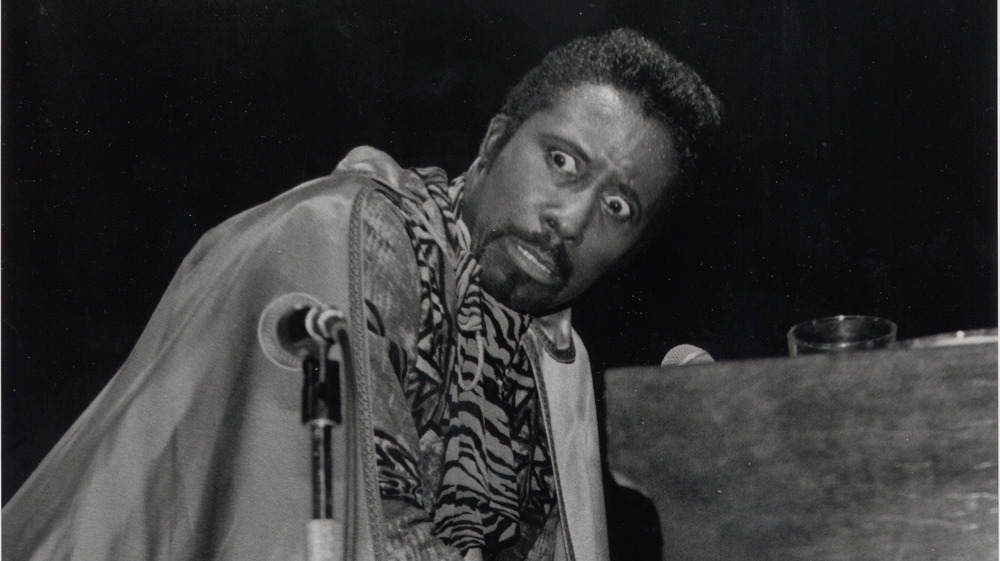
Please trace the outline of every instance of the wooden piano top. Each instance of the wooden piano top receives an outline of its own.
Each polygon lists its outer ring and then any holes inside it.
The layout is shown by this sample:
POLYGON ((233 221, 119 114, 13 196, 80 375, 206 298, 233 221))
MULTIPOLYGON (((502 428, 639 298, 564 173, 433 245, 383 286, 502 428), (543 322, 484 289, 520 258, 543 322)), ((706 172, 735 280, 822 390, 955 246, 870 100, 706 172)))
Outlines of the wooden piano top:
POLYGON ((997 558, 997 344, 778 358, 673 367, 614 369, 605 374, 606 426, 609 465, 620 481, 635 487, 652 499, 659 515, 664 544, 664 559, 707 560, 979 560, 997 558))

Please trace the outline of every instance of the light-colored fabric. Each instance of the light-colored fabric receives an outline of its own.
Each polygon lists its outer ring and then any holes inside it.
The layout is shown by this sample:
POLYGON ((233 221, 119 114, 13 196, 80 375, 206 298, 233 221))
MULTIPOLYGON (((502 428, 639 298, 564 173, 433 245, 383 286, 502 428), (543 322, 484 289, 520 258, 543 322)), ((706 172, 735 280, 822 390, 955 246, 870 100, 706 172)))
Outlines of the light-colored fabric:
MULTIPOLYGON (((300 376, 273 366, 263 355, 254 336, 260 313, 277 295, 303 291, 348 313, 355 350, 355 376, 344 385, 351 431, 338 430, 334 486, 338 513, 346 522, 347 559, 381 559, 393 535, 424 552, 399 551, 401 558, 451 558, 452 554, 422 526, 416 534, 392 533, 392 525, 405 526, 406 521, 382 510, 376 466, 376 443, 380 428, 404 426, 411 412, 399 409, 398 356, 393 342, 412 338, 409 290, 393 228, 382 229, 394 212, 378 192, 382 187, 421 209, 434 230, 445 236, 434 210, 407 190, 414 177, 379 152, 365 148, 353 151, 345 162, 361 163, 353 170, 309 183, 230 220, 205 235, 181 267, 127 363, 3 510, 3 555, 5 559, 303 559, 309 509, 309 434, 299 423, 300 376), (383 274, 372 251, 396 264, 397 284, 376 283, 362 276, 383 274), (365 309, 375 301, 393 324, 379 333, 365 309), (437 551, 429 557, 412 555, 437 551)), ((606 559, 598 458, 588 452, 597 428, 586 354, 575 360, 534 340, 530 359, 539 382, 557 387, 560 395, 541 391, 550 447, 555 451, 560 516, 568 516, 559 545, 574 559, 606 559), (581 538, 581 528, 600 535, 581 538), (551 411, 572 407, 568 415, 551 411)), ((541 322, 559 326, 545 341, 566 341, 572 334, 567 321, 541 322)), ((540 545, 551 551, 550 531, 540 545)))
MULTIPOLYGON (((308 432, 300 425, 300 376, 272 365, 257 344, 256 326, 262 311, 277 295, 302 291, 352 314, 350 330, 364 348, 363 314, 360 326, 350 290, 350 232, 354 199, 370 182, 343 175, 310 182, 228 221, 206 234, 184 261, 127 362, 3 510, 3 558, 36 561, 152 559, 303 559, 311 492, 308 432)), ((339 434, 334 487, 340 500, 340 515, 350 520, 348 539, 354 559, 373 558, 372 520, 379 519, 379 501, 346 492, 378 493, 371 475, 364 473, 371 439, 339 434)), ((364 386, 359 394, 351 380, 344 387, 355 406, 346 412, 359 434, 370 435, 371 423, 352 417, 356 411, 371 413, 364 386)), ((358 365, 362 385, 367 364, 358 365)))
POLYGON ((605 510, 601 472, 596 410, 588 356, 576 333, 571 334, 577 352, 574 362, 568 363, 560 360, 545 348, 549 342, 562 339, 568 326, 568 316, 550 321, 537 323, 527 340, 540 378, 539 390, 542 395, 556 477, 558 498, 564 531, 562 547, 556 547, 556 557, 563 555, 576 561, 601 561, 609 558, 605 510))

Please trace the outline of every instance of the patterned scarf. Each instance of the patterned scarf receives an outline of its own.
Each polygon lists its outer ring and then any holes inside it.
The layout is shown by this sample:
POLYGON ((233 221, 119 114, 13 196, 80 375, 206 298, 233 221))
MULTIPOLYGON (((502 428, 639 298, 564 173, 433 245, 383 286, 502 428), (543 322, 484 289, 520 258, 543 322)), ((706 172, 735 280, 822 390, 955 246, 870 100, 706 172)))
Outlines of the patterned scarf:
POLYGON ((508 309, 480 289, 480 266, 470 250, 470 234, 460 215, 464 177, 449 184, 440 168, 413 169, 427 189, 419 194, 420 208, 406 214, 421 277, 421 298, 424 321, 419 334, 416 365, 404 382, 404 392, 410 402, 421 443, 421 468, 439 482, 433 497, 435 535, 463 552, 478 546, 489 554, 513 547, 520 558, 541 530, 554 503, 553 478, 531 365, 521 341, 532 318, 508 309), (445 280, 453 274, 457 294, 450 315, 445 280), (453 271, 447 271, 449 261, 455 264, 453 271))

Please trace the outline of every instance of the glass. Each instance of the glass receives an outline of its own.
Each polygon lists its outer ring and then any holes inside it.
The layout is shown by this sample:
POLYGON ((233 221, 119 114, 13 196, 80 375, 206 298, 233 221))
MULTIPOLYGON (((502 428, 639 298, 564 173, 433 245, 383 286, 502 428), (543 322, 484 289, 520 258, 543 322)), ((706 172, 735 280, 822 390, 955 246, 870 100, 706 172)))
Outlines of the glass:
POLYGON ((896 339, 897 327, 895 323, 889 320, 872 316, 848 315, 841 315, 832 317, 817 319, 801 323, 792 327, 787 334, 790 356, 806 354, 848 352, 885 348, 894 343, 896 339))

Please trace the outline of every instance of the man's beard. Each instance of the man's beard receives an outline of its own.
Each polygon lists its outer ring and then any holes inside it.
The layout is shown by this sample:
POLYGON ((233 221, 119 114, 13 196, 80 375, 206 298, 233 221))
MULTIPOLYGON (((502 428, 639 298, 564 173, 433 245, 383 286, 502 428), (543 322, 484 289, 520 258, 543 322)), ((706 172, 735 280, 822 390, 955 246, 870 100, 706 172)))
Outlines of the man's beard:
POLYGON ((558 298, 570 279, 573 269, 565 246, 542 234, 523 232, 510 225, 504 225, 487 233, 474 251, 483 269, 480 276, 482 288, 501 303, 519 312, 540 315, 555 310, 561 303, 558 298), (559 280, 553 284, 541 283, 520 269, 503 247, 506 238, 512 238, 548 257, 559 280))

